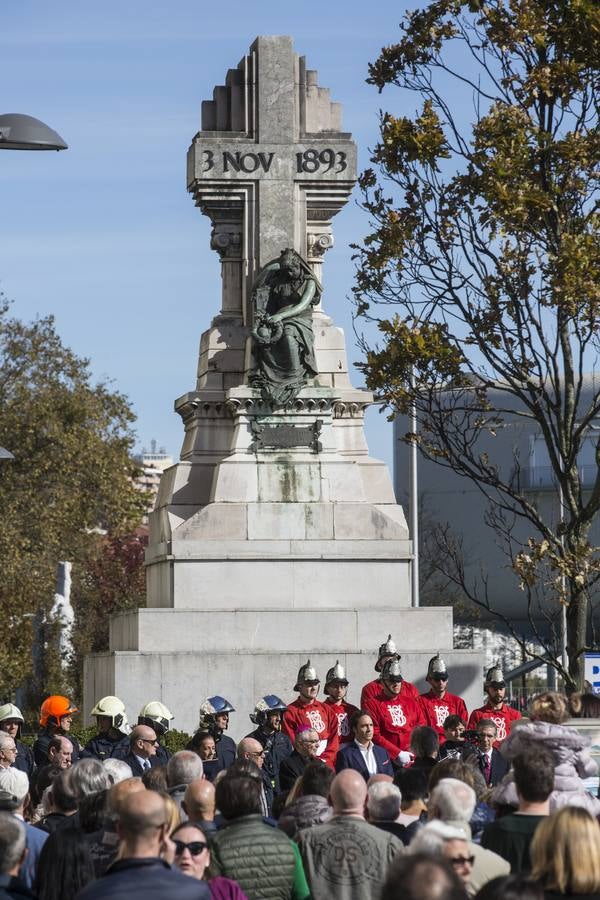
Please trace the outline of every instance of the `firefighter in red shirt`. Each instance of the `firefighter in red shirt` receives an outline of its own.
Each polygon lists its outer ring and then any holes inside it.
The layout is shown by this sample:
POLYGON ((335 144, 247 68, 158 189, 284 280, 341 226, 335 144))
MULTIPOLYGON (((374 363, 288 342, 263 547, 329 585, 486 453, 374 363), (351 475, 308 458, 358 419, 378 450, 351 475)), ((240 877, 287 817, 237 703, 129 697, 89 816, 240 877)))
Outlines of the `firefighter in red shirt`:
POLYGON ((493 721, 497 728, 497 735, 493 745, 497 750, 510 732, 512 722, 522 717, 520 713, 505 703, 506 687, 503 673, 498 663, 488 670, 484 685, 484 689, 488 696, 487 704, 473 711, 469 719, 468 730, 476 730, 478 722, 482 719, 488 719, 493 721))
POLYGON ((445 738, 443 724, 448 715, 457 715, 466 722, 468 717, 466 706, 462 698, 447 691, 448 679, 448 670, 445 662, 438 653, 429 661, 426 679, 432 688, 426 693, 422 694, 420 698, 428 725, 435 730, 439 737, 440 745, 444 744, 445 738))
MULTIPOLYGON (((389 633, 387 641, 382 644, 379 648, 377 661, 375 665, 375 671, 381 673, 384 665, 389 660, 400 660, 402 656, 398 653, 396 645, 389 633)), ((361 694, 361 708, 366 708, 368 701, 379 694, 382 688, 381 676, 363 686, 361 694)), ((408 696, 419 702, 419 692, 410 682, 403 680, 401 693, 403 698, 408 696)))
POLYGON ((358 712, 358 708, 344 700, 349 684, 343 667, 337 659, 335 666, 327 671, 324 692, 328 696, 324 703, 331 707, 338 719, 338 735, 340 744, 350 743, 353 739, 350 723, 354 714, 358 712))
POLYGON ((338 728, 338 719, 332 707, 325 704, 316 699, 318 693, 320 681, 309 659, 306 664, 300 668, 294 690, 299 692, 298 698, 288 705, 283 721, 282 730, 293 742, 298 731, 307 727, 317 732, 320 741, 316 756, 333 769, 339 747, 338 728))
POLYGON ((401 692, 403 681, 399 659, 389 659, 382 668, 380 692, 365 704, 365 708, 371 715, 374 727, 373 742, 387 750, 393 762, 400 767, 406 765, 413 759, 408 751, 411 732, 417 726, 426 724, 423 709, 419 701, 409 696, 403 697, 401 692))

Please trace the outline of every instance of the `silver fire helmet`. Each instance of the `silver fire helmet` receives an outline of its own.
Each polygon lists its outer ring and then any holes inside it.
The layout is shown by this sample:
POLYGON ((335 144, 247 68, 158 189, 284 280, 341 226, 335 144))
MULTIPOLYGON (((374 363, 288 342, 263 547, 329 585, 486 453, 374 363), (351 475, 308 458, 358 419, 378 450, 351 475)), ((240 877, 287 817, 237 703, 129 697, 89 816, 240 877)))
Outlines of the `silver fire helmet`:
POLYGON ((440 656, 439 652, 429 660, 427 675, 428 678, 436 674, 448 674, 448 669, 446 663, 440 656))
POLYGON ((328 670, 326 675, 324 692, 328 693, 327 689, 330 684, 337 682, 347 686, 349 683, 345 675, 344 667, 336 660, 335 666, 328 670))
POLYGON ((501 668, 499 663, 497 661, 488 671, 486 675, 485 682, 486 685, 495 682, 504 683, 505 681, 504 675, 501 668))
POLYGON ((264 695, 257 703, 253 712, 249 714, 250 719, 254 724, 259 725, 264 724, 267 720, 268 716, 274 713, 279 712, 282 716, 287 708, 286 704, 276 695, 264 695))
POLYGON ((385 657, 392 657, 400 659, 401 657, 397 650, 396 644, 392 639, 391 635, 389 633, 387 641, 380 645, 378 652, 378 659, 375 665, 375 670, 381 673, 383 664, 382 661, 385 657))
POLYGON ((403 679, 400 662, 398 658, 392 658, 385 663, 382 670, 381 677, 382 681, 392 681, 401 682, 403 679))
POLYGON ((296 683, 293 690, 298 691, 301 684, 316 684, 320 683, 320 679, 318 677, 315 669, 311 664, 309 658, 306 664, 300 667, 298 674, 296 683))

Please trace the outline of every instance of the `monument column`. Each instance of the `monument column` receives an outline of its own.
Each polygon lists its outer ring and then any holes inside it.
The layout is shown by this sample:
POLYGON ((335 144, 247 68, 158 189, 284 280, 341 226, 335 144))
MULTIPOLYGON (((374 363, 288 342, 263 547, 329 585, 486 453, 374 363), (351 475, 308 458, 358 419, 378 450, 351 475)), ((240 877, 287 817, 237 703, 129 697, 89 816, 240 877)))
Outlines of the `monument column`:
POLYGON ((369 456, 363 425, 372 394, 353 387, 349 379, 344 334, 321 308, 321 295, 328 297, 322 258, 333 243, 332 220, 347 202, 356 179, 356 149, 350 134, 342 131, 341 110, 294 51, 290 37, 258 37, 246 55, 202 105, 202 126, 188 151, 188 187, 201 211, 212 219, 211 245, 221 260, 222 295, 209 328, 202 335, 195 388, 174 402, 186 430, 179 462, 164 472, 150 526, 147 556, 147 607, 111 617, 109 651, 86 660, 85 708, 97 697, 112 693, 124 698, 131 716, 150 698, 160 699, 176 713, 176 728, 194 729, 200 700, 214 693, 226 696, 240 712, 231 718, 235 737, 250 730, 246 715, 263 693, 289 698, 298 668, 309 656, 322 675, 338 658, 349 674, 352 698, 358 703, 360 686, 372 677, 373 653, 390 631, 402 649, 406 677, 424 675, 429 657, 438 649, 454 659, 453 688, 461 693, 480 672, 481 660, 469 654, 452 655, 452 610, 446 607, 410 609, 410 541, 402 508, 396 502, 386 465, 369 456))

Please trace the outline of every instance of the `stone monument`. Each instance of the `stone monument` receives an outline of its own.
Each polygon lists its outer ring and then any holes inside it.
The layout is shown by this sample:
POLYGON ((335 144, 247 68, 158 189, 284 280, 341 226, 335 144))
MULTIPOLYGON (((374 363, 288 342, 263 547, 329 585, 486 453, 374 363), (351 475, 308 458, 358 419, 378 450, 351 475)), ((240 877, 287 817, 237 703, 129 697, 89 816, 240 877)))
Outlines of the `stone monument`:
MULTIPOLYGON (((111 617, 109 651, 86 659, 84 709, 88 711, 98 696, 114 693, 125 700, 131 720, 146 700, 159 698, 176 713, 175 728, 195 729, 200 701, 211 694, 225 695, 240 712, 230 720, 234 738, 250 731, 248 713, 261 695, 271 692, 290 699, 298 668, 309 656, 322 674, 339 658, 350 677, 350 700, 358 701, 361 684, 372 678, 376 650, 390 631, 402 649, 406 677, 424 676, 431 654, 452 649, 452 610, 447 607, 410 609, 410 545, 403 509, 396 503, 387 466, 369 456, 362 425, 373 396, 352 386, 348 373, 344 335, 327 314, 327 288, 323 284, 323 256, 333 245, 332 220, 348 200, 356 180, 356 148, 349 133, 342 131, 340 106, 295 53, 290 37, 258 37, 244 58, 202 106, 202 127, 188 151, 188 187, 198 207, 212 222, 211 245, 221 258, 222 306, 201 338, 196 388, 175 401, 186 431, 179 462, 164 472, 151 522, 147 558, 147 607, 111 617)), ((476 682, 471 705, 480 704, 481 657, 465 652, 453 655, 452 690, 463 691, 476 682)))

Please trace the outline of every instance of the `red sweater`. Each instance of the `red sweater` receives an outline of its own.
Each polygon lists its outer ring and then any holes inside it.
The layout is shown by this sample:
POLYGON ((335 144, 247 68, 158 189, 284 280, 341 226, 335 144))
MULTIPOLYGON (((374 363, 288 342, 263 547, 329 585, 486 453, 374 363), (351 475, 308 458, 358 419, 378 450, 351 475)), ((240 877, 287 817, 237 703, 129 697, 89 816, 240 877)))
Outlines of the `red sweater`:
POLYGON ((427 725, 435 729, 439 737, 441 745, 445 740, 442 724, 449 715, 458 715, 467 723, 468 715, 466 706, 462 698, 447 692, 443 698, 438 698, 432 690, 419 696, 423 707, 427 725))
POLYGON ((355 713, 358 712, 358 708, 344 700, 338 705, 329 697, 324 703, 331 707, 338 719, 338 735, 340 744, 345 744, 353 741, 353 734, 350 726, 350 722, 355 713))
POLYGON ((498 731, 497 738, 493 746, 497 749, 509 734, 511 729, 511 723, 516 720, 521 718, 521 713, 504 703, 499 711, 495 709, 488 703, 472 712, 469 719, 468 725, 468 729, 476 729, 479 721, 483 719, 490 719, 496 724, 498 731))
MULTIPOLYGON (((361 708, 366 708, 370 700, 379 695, 383 687, 380 678, 378 678, 368 683, 363 688, 361 694, 361 708)), ((416 687, 410 682, 403 680, 400 695, 403 699, 409 697, 419 702, 420 696, 416 687)))
POLYGON ((379 694, 367 702, 365 707, 369 712, 373 720, 374 730, 373 742, 383 747, 387 750, 393 760, 397 757, 400 751, 409 749, 411 733, 414 727, 426 724, 423 709, 419 701, 409 696, 403 697, 401 693, 397 696, 389 698, 381 688, 379 694))
POLYGON ((302 705, 298 699, 289 704, 284 715, 282 729, 288 736, 293 743, 298 728, 309 727, 318 733, 320 740, 317 756, 331 768, 334 768, 335 759, 339 748, 338 727, 338 720, 337 716, 330 706, 318 700, 314 700, 308 705, 302 705))

